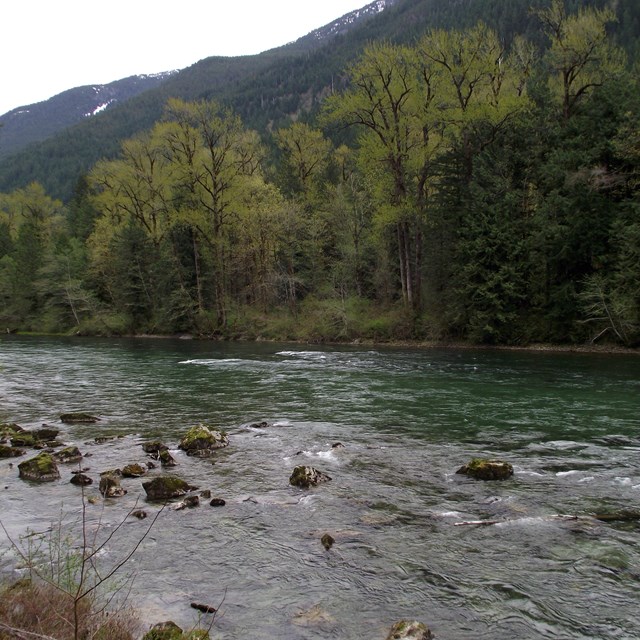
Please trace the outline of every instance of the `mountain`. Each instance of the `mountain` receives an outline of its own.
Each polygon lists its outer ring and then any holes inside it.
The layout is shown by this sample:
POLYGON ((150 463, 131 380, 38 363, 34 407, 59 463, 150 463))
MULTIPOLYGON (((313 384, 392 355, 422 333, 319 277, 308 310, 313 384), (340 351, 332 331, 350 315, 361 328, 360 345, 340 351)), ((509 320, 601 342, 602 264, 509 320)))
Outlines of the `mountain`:
MULTIPOLYGON (((177 70, 149 75, 136 75, 107 84, 91 85, 70 89, 41 102, 16 108, 0 116, 0 159, 14 154, 32 143, 43 141, 59 132, 102 112, 120 105, 144 92, 157 88, 169 78, 181 72, 177 70)), ((299 39, 264 56, 264 61, 270 61, 275 56, 306 52, 323 45, 334 36, 344 34, 358 24, 393 4, 395 0, 377 0, 362 8, 347 14, 299 39)), ((201 60, 198 76, 204 71, 214 82, 198 80, 197 85, 207 87, 208 92, 220 89, 217 80, 229 81, 229 75, 234 76, 233 68, 239 66, 241 73, 247 71, 247 61, 257 61, 261 56, 249 56, 231 59, 216 57, 209 58, 211 65, 201 60)), ((168 88, 169 95, 189 93, 188 86, 191 82, 191 71, 183 70, 190 81, 185 83, 183 77, 168 88)))
POLYGON ((32 143, 41 141, 64 129, 74 125, 83 120, 122 103, 142 93, 158 86, 176 72, 167 72, 151 75, 136 75, 106 84, 91 85, 70 89, 45 101, 16 108, 0 117, 1 128, 0 133, 0 157, 5 157, 13 154, 32 143))
MULTIPOLYGON (((161 80, 155 87, 116 103, 93 117, 81 116, 78 122, 0 161, 0 191, 7 192, 33 181, 39 181, 50 195, 64 199, 70 196, 79 176, 88 170, 101 158, 115 157, 122 141, 142 130, 149 129, 161 116, 168 97, 176 97, 188 100, 213 99, 231 106, 242 118, 246 126, 265 134, 296 119, 312 118, 325 96, 346 83, 345 70, 369 43, 381 40, 410 43, 430 28, 467 28, 481 20, 497 30, 507 45, 517 32, 531 37, 542 48, 539 25, 530 7, 546 5, 546 0, 377 0, 289 44, 252 56, 206 58, 161 80)), ((630 52, 638 52, 640 9, 636 0, 616 0, 619 23, 613 27, 615 38, 630 52)), ((604 6, 608 0, 566 0, 568 10, 573 11, 580 5, 604 6)), ((75 113, 88 113, 89 109, 79 108, 75 113)))

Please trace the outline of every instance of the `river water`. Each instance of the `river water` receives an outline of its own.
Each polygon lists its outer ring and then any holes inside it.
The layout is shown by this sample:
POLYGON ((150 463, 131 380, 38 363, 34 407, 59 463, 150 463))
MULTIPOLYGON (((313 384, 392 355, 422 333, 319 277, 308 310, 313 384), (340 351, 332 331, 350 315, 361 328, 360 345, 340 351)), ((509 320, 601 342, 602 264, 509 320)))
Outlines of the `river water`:
MULTIPOLYGON (((32 428, 44 423, 60 426, 63 442, 78 445, 86 456, 82 463, 97 480, 99 471, 146 460, 140 444, 151 437, 164 439, 179 464, 170 471, 227 502, 223 508, 165 509, 124 570, 135 575, 129 599, 146 625, 171 618, 185 628, 199 622, 191 601, 219 606, 211 638, 335 639, 383 639, 394 622, 405 617, 424 621, 439 639, 640 639, 640 525, 636 522, 603 522, 589 516, 640 507, 640 358, 632 355, 246 344, 172 340, 120 340, 0 337, 0 420, 32 428), (176 448, 182 433, 200 421, 227 430, 231 444, 211 459, 190 459, 176 448), (473 457, 496 457, 513 463, 515 474, 509 481, 477 482, 454 472, 473 457), (308 491, 291 487, 287 479, 297 464, 313 465, 333 480, 308 491), (62 425, 59 414, 79 410, 98 414, 102 421, 93 425, 62 425), (326 532, 336 543, 326 551, 319 540, 326 532), (460 523, 478 520, 496 521, 487 527, 460 523), (97 445, 96 436, 117 436, 97 445), (264 419, 267 429, 250 426, 264 419)), ((62 480, 38 486, 18 479, 17 460, 0 460, 0 519, 14 540, 27 530, 43 531, 58 518, 77 524, 82 491, 68 482, 73 466, 61 466, 62 480)), ((153 516, 160 508, 145 501, 140 479, 124 479, 127 496, 87 505, 87 523, 102 536, 112 534, 100 561, 114 564, 143 534, 149 521, 130 518, 116 531, 117 526, 136 503, 153 516)), ((7 539, 0 531, 0 564, 9 572, 16 561, 7 539)), ((99 496, 95 483, 86 490, 86 497, 99 496)))

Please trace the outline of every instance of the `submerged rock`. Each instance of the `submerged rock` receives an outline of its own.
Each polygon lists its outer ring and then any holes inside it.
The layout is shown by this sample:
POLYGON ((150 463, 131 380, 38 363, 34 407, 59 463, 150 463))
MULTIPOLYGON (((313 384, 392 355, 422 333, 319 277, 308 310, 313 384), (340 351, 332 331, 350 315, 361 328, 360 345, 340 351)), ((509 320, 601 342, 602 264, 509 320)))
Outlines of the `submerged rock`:
POLYGON ((131 516, 136 518, 140 520, 147 518, 147 514, 148 515, 146 511, 141 509, 140 509, 133 511, 131 514, 131 516))
POLYGON ((252 428, 257 429, 262 429, 267 428, 270 426, 268 422, 264 421, 262 421, 258 423, 253 423, 249 425, 251 429, 252 428))
POLYGON ((325 549, 325 550, 329 550, 333 545, 335 541, 335 540, 330 534, 326 533, 321 537, 321 542, 325 549))
POLYGON ((226 505, 226 501, 224 499, 220 498, 213 498, 210 502, 210 506, 215 507, 219 507, 224 506, 226 505))
POLYGON ((214 429, 204 424, 200 424, 191 428, 182 439, 178 447, 184 451, 190 456, 208 457, 216 450, 228 446, 229 442, 228 436, 226 432, 214 429))
POLYGON ((194 488, 190 486, 187 482, 175 476, 160 476, 142 484, 147 495, 147 499, 152 500, 166 500, 176 497, 180 497, 184 495, 194 488))
POLYGON ((94 423, 100 420, 100 418, 84 412, 71 412, 69 413, 61 414, 60 419, 63 423, 73 424, 76 423, 94 423))
POLYGON ((394 624, 385 640, 430 640, 434 637, 429 629, 423 622, 403 620, 394 624))
POLYGON ((61 477, 55 461, 50 454, 43 452, 37 456, 23 462, 18 465, 19 473, 19 477, 26 480, 30 480, 40 482, 45 482, 57 480, 61 477))
POLYGON ((302 488, 308 488, 312 486, 315 486, 321 482, 330 481, 331 477, 312 467, 301 465, 294 468, 289 480, 290 484, 302 488))
POLYGON ((72 463, 79 462, 83 457, 79 449, 75 446, 71 446, 63 449, 53 454, 53 456, 57 462, 62 463, 72 463))
POLYGON ((503 480, 508 478, 513 475, 513 468, 511 464, 503 461, 478 458, 474 458, 467 464, 458 469, 455 473, 466 475, 479 480, 503 480))

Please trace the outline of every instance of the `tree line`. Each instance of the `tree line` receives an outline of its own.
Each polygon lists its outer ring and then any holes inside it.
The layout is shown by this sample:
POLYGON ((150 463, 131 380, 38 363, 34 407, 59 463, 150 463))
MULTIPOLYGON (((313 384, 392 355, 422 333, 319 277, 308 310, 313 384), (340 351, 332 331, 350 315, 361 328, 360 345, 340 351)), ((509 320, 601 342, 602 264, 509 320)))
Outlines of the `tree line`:
POLYGON ((543 50, 516 34, 507 48, 496 32, 481 22, 464 30, 432 29, 411 45, 374 42, 347 68, 347 87, 326 97, 316 120, 299 120, 263 136, 245 127, 237 113, 214 101, 168 100, 162 118, 152 128, 123 142, 118 158, 100 161, 78 182, 73 198, 64 206, 36 183, 0 196, 0 319, 8 328, 105 334, 190 332, 208 336, 321 340, 454 339, 485 343, 574 342, 606 340, 635 346, 640 335, 640 220, 638 213, 640 146, 637 74, 607 34, 615 15, 609 8, 581 8, 570 14, 560 0, 535 12, 547 45, 543 50))

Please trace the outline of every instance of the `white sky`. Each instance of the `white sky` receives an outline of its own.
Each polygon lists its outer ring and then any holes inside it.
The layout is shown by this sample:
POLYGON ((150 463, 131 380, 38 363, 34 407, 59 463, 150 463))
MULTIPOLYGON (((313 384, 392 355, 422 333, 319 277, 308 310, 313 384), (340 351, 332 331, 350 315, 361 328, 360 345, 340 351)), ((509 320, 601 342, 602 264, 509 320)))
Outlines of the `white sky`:
POLYGON ((371 0, 110 0, 100 2, 73 0, 3 0, 0 9, 0 115, 14 108, 44 100, 70 88, 92 84, 103 84, 132 75, 153 73, 187 67, 201 59, 215 55, 232 56, 257 53, 288 43, 353 10, 367 5, 371 0))

